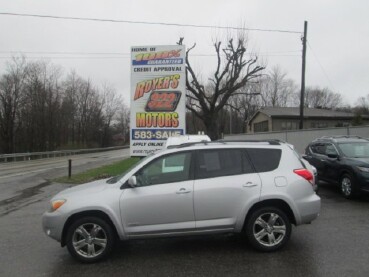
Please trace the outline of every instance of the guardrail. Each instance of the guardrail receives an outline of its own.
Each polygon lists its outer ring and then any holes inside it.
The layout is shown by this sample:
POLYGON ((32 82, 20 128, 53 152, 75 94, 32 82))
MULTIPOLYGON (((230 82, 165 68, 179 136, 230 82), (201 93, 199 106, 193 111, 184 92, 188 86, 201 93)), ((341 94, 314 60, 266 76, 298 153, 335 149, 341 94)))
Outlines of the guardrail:
POLYGON ((37 159, 50 158, 65 156, 69 156, 79 154, 83 154, 99 152, 114 150, 125 149, 130 147, 128 145, 126 146, 109 147, 103 148, 80 149, 70 150, 51 151, 45 152, 37 152, 21 153, 5 154, 1 154, 0 157, 0 162, 9 162, 33 160, 37 159))

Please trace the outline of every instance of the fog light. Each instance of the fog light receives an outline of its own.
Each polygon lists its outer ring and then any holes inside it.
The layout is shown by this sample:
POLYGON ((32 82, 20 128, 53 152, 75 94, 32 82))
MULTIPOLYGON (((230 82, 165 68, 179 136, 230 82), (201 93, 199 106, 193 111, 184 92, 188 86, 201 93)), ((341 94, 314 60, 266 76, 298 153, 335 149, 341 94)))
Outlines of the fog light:
POLYGON ((51 233, 51 231, 52 230, 48 229, 47 228, 46 233, 49 237, 51 233))

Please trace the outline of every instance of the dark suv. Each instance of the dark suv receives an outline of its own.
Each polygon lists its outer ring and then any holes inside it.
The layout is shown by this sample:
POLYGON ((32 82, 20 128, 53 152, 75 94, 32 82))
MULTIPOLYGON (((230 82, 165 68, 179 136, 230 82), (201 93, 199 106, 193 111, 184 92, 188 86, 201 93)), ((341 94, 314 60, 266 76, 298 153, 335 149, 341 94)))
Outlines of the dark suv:
POLYGON ((339 184, 342 193, 344 197, 349 198, 356 196, 363 191, 369 192, 369 140, 358 136, 335 136, 333 137, 324 137, 316 139, 307 146, 304 157, 311 164, 317 168, 319 180, 323 180, 332 183, 339 184))

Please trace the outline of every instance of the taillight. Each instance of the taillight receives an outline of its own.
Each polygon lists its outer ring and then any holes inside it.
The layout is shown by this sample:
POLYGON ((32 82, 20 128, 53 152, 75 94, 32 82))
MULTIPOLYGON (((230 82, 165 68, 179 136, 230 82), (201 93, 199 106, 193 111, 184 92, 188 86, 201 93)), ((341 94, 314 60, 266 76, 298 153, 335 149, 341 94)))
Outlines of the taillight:
POLYGON ((294 173, 302 177, 308 181, 312 184, 313 184, 314 178, 313 173, 306 169, 296 169, 295 168, 294 173))

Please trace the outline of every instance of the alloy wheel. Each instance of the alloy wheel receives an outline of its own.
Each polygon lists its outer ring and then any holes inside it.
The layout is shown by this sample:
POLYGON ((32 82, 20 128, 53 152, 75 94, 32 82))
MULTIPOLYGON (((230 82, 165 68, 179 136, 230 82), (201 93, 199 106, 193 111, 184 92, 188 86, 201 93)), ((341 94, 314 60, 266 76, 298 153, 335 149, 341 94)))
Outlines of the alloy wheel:
POLYGON ((276 213, 270 212, 268 213, 264 213, 259 216, 256 220, 253 225, 253 234, 256 240, 261 244, 267 247, 271 247, 277 245, 282 241, 286 234, 286 224, 281 216, 276 213))
POLYGON ((72 242, 75 252, 81 256, 87 258, 94 258, 102 254, 106 248, 108 239, 107 235, 105 231, 102 227, 95 223, 84 223, 74 230, 72 238, 72 242))
POLYGON ((345 196, 347 197, 351 195, 352 191, 352 184, 350 178, 349 178, 345 176, 345 177, 342 178, 341 183, 341 190, 344 195, 345 196))

